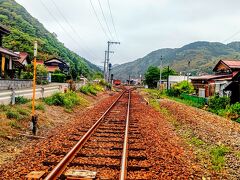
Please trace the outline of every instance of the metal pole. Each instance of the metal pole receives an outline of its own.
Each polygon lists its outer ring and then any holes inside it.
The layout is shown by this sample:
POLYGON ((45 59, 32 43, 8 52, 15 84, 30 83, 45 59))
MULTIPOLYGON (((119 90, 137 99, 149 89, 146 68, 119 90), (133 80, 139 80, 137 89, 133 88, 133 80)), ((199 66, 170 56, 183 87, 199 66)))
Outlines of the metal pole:
POLYGON ((189 81, 189 77, 190 65, 190 61, 189 59, 188 64, 187 77, 187 81, 189 81))
POLYGON ((110 45, 110 41, 106 42, 108 43, 107 54, 107 80, 109 83, 109 57, 110 45))
POLYGON ((161 89, 162 79, 162 71, 161 73, 162 65, 162 56, 161 54, 160 61, 160 78, 159 89, 161 89))
POLYGON ((111 53, 110 50, 110 44, 120 44, 120 42, 116 42, 108 41, 107 44, 108 42, 107 55, 107 77, 108 83, 110 78, 109 77, 109 64, 110 58, 109 57, 109 53, 111 53))
POLYGON ((169 88, 169 72, 170 74, 169 70, 170 72, 169 67, 168 65, 168 69, 167 73, 168 71, 167 78, 167 91, 169 88))
POLYGON ((105 51, 105 55, 104 64, 104 80, 107 81, 106 76, 106 61, 107 55, 107 51, 105 51))

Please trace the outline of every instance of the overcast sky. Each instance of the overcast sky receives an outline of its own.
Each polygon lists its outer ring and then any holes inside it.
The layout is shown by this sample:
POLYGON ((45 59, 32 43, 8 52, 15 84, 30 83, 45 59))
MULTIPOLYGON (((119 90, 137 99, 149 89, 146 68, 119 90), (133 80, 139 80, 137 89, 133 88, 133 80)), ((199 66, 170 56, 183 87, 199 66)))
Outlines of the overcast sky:
POLYGON ((240 13, 239 9, 240 5, 240 0, 158 0, 109 0, 115 27, 117 34, 115 33, 108 6, 108 0, 99 0, 103 10, 106 21, 113 38, 111 38, 102 14, 98 0, 17 0, 16 1, 26 8, 29 13, 36 18, 51 32, 55 32, 59 40, 64 43, 67 47, 84 57, 93 63, 100 65, 104 59, 104 52, 107 47, 107 42, 109 39, 113 41, 120 41, 121 45, 112 45, 110 49, 116 51, 111 58, 112 64, 119 64, 131 61, 144 56, 154 50, 168 47, 172 48, 179 47, 192 42, 205 40, 222 42, 226 43, 240 40, 240 13), (91 5, 91 1, 96 11, 98 22, 91 5))

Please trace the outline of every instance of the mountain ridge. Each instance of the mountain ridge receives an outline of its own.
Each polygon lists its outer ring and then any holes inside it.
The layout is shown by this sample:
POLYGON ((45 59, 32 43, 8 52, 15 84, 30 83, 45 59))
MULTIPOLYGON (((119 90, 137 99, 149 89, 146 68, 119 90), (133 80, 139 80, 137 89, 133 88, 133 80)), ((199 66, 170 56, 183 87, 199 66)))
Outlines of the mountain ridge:
POLYGON ((137 78, 145 73, 147 69, 150 65, 156 66, 160 66, 160 57, 163 56, 163 66, 169 66, 174 69, 178 72, 184 72, 188 71, 195 75, 206 73, 212 73, 212 69, 216 62, 222 58, 240 59, 240 42, 238 41, 233 42, 225 44, 219 42, 197 41, 185 45, 179 48, 164 48, 152 51, 145 56, 137 59, 133 61, 119 65, 112 69, 112 73, 114 74, 114 78, 124 80, 128 79, 129 75, 133 78, 137 78), (189 71, 188 68, 188 61, 190 61, 190 66, 189 71))

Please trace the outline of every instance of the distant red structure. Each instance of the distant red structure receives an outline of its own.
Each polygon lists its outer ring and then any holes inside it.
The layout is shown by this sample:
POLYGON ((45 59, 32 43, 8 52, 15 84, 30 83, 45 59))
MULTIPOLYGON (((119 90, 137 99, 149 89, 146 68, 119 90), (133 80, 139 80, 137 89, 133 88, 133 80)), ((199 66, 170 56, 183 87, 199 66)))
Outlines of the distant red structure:
POLYGON ((113 80, 113 84, 116 85, 121 85, 121 80, 115 79, 117 80, 113 80))

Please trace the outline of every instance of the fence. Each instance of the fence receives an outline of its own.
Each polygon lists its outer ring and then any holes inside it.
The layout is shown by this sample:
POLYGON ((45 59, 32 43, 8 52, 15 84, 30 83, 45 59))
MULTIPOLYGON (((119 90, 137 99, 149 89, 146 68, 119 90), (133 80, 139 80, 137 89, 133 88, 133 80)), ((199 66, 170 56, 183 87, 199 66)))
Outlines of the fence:
POLYGON ((32 85, 32 81, 30 80, 9 80, 1 79, 0 82, 0 90, 4 90, 17 89, 30 88, 32 85))
MULTIPOLYGON (((28 99, 31 99, 32 97, 32 93, 33 93, 32 89, 22 89, 18 90, 9 90, 1 92, 0 93, 0 104, 6 104, 4 105, 11 104, 15 104, 15 98, 18 97, 22 96, 28 99)), ((62 84, 51 86, 36 87, 36 99, 47 97, 57 92, 64 92, 64 90, 68 88, 68 84, 66 83, 62 83, 62 84)), ((78 89, 84 84, 76 84, 77 89, 78 89)))

